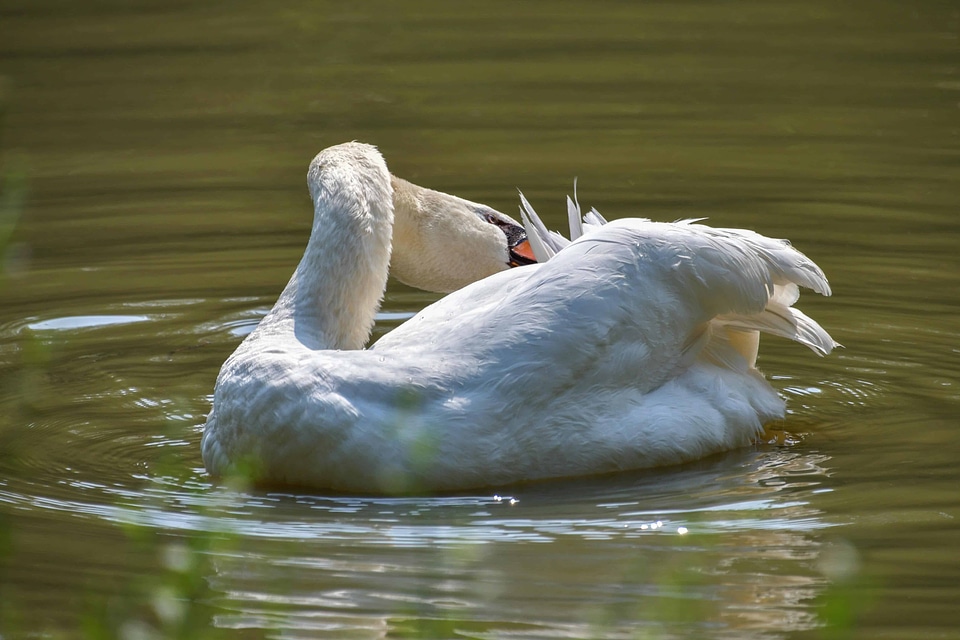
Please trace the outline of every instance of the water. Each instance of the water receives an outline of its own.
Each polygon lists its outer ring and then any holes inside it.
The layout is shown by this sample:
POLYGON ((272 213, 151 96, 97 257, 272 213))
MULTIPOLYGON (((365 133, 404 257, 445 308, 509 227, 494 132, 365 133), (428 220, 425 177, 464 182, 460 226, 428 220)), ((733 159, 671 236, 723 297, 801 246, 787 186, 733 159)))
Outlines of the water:
MULTIPOLYGON (((45 3, 9 1, 0 10, 3 171, 25 176, 28 190, 0 287, 0 628, 4 637, 91 637, 99 625, 130 639, 153 628, 184 638, 190 629, 242 637, 587 637, 806 638, 834 631, 864 638, 960 638, 959 474, 955 462, 960 385, 958 308, 960 165, 960 10, 949 2, 613 3, 285 3, 45 3), (219 366, 272 303, 300 256, 311 221, 303 174, 316 151, 351 138, 379 144, 395 174, 515 213, 519 187, 554 228, 562 225, 563 197, 578 177, 580 201, 612 218, 638 214, 664 220, 707 215, 713 225, 746 227, 791 240, 829 273, 835 297, 803 296, 801 306, 847 347, 824 360, 781 340, 764 341, 760 365, 790 400, 784 439, 679 468, 446 497, 391 499, 267 492, 210 485, 199 457, 199 435, 219 366)), ((377 333, 385 332, 436 297, 391 282, 377 333)))

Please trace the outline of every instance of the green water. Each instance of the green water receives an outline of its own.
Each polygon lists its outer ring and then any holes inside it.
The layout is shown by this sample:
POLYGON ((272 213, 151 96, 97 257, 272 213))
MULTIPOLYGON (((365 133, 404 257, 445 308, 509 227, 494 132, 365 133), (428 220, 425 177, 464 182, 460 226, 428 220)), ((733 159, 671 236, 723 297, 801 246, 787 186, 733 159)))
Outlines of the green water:
MULTIPOLYGON (((337 3, 45 2, 6 0, 0 8, 0 148, 3 174, 25 177, 26 193, 0 281, 0 637, 96 637, 96 628, 132 638, 150 628, 186 638, 188 630, 231 637, 960 638, 960 474, 956 466, 960 381, 960 8, 953 2, 473 2, 337 3), (398 176, 516 213, 518 187, 554 228, 563 225, 563 198, 578 178, 580 201, 612 218, 631 215, 666 220, 695 217, 790 239, 830 275, 835 297, 803 296, 800 306, 847 347, 824 360, 781 340, 764 341, 760 365, 789 401, 786 443, 757 446, 682 468, 444 498, 375 499, 239 490, 209 484, 200 460, 199 439, 218 367, 272 303, 298 260, 312 222, 304 171, 317 150, 353 138, 377 144, 398 176)), ((436 297, 391 282, 379 333, 436 297)))

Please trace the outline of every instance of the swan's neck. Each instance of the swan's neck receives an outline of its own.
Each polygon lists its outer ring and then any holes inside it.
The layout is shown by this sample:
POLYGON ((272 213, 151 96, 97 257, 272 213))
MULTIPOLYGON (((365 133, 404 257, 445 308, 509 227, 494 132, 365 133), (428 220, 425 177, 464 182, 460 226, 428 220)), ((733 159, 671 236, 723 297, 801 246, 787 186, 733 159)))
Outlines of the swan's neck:
POLYGON ((359 349, 364 347, 371 333, 375 317, 385 290, 390 259, 393 218, 392 190, 385 165, 381 176, 379 171, 361 171, 339 165, 322 168, 308 176, 315 209, 313 229, 303 257, 272 310, 261 322, 257 333, 293 333, 300 342, 312 349, 359 349))

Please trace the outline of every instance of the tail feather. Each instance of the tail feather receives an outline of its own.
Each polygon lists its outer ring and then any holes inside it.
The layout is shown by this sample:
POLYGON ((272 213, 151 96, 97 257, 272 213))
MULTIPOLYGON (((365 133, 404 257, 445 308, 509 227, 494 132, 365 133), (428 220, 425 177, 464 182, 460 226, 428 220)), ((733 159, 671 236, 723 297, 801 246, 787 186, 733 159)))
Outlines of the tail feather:
MULTIPOLYGON (((776 335, 801 343, 820 355, 826 355, 840 345, 815 321, 793 306, 799 298, 799 287, 806 287, 826 296, 831 295, 831 289, 823 272, 816 264, 791 246, 787 241, 768 238, 750 230, 713 228, 698 224, 698 220, 684 220, 675 224, 687 225, 698 234, 710 238, 720 246, 739 246, 738 251, 754 254, 763 266, 754 275, 760 279, 761 295, 758 301, 747 289, 725 300, 728 309, 731 300, 741 298, 755 302, 733 306, 737 310, 717 315, 710 323, 708 351, 713 357, 728 360, 737 352, 751 367, 755 364, 760 332, 776 335), (762 300, 763 279, 767 290, 766 302, 761 312, 755 312, 762 300)), ((566 238, 547 229, 521 192, 521 213, 525 228, 538 261, 545 262, 570 243, 566 238)), ((594 208, 582 216, 574 184, 574 198, 567 197, 567 210, 571 241, 608 223, 594 208)), ((746 288, 749 280, 733 278, 725 283, 735 288, 738 281, 746 288)), ((705 263, 712 263, 714 256, 704 254, 705 263)), ((718 264, 718 273, 727 267, 718 264)), ((727 255, 720 251, 717 256, 727 255)))
POLYGON ((574 195, 572 200, 568 194, 566 199, 567 203, 568 223, 570 232, 569 237, 570 241, 574 241, 583 235, 584 231, 581 215, 581 211, 576 191, 577 183, 576 178, 574 181, 574 195))
POLYGON ((588 229, 603 226, 609 222, 594 208, 593 208, 583 217, 585 225, 588 229))
POLYGON ((557 232, 548 229, 525 197, 520 191, 521 206, 520 210, 522 222, 538 262, 545 262, 566 246, 586 233, 607 224, 607 220, 602 217, 594 207, 586 215, 581 215, 581 208, 576 198, 576 180, 574 186, 574 197, 567 196, 567 207, 569 231, 569 239, 557 232))
POLYGON ((773 294, 770 299, 771 302, 775 302, 790 307, 799 300, 800 294, 799 286, 795 283, 790 282, 782 285, 775 285, 773 294))
POLYGON ((745 331, 760 331, 793 340, 808 347, 819 355, 827 355, 839 344, 815 321, 798 309, 771 301, 762 313, 749 315, 728 314, 717 316, 713 321, 719 325, 745 331))
MULTIPOLYGON (((783 337, 805 345, 819 355, 826 355, 839 345, 818 323, 793 306, 799 299, 801 286, 811 289, 825 296, 832 295, 825 275, 815 263, 791 246, 787 241, 770 239, 748 230, 732 229, 711 229, 711 234, 732 236, 745 242, 763 261, 770 274, 770 280, 768 285, 769 297, 761 313, 729 313, 718 315, 713 322, 719 325, 746 332, 763 332, 783 337)), ((750 340, 743 336, 732 342, 737 346, 741 342, 756 344, 758 336, 750 340)), ((743 355, 751 361, 749 348, 744 348, 743 355)))
MULTIPOLYGON (((732 236, 742 239, 766 262, 773 278, 773 285, 787 285, 792 284, 805 287, 825 296, 831 296, 831 290, 824 273, 816 264, 794 248, 788 241, 768 238, 750 230, 738 229, 715 229, 710 228, 714 234, 732 236)), ((776 291, 771 291, 771 296, 775 295, 776 291)))
POLYGON ((522 222, 535 257, 539 263, 548 261, 563 247, 554 236, 560 235, 549 231, 521 191, 520 194, 521 206, 520 210, 522 222))

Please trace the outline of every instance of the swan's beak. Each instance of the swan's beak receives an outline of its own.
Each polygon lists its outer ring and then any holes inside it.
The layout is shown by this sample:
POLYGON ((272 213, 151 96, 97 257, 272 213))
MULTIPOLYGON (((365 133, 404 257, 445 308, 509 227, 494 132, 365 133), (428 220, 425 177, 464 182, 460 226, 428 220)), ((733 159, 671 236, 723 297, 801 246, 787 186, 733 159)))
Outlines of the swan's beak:
POLYGON ((509 259, 507 263, 509 267, 516 267, 536 263, 537 261, 527 236, 525 229, 509 217, 484 205, 477 205, 476 213, 485 221, 498 227, 506 237, 509 259))
POLYGON ((514 267, 536 263, 537 261, 535 257, 531 246, 525 234, 514 244, 508 248, 510 257, 509 266, 514 267))

